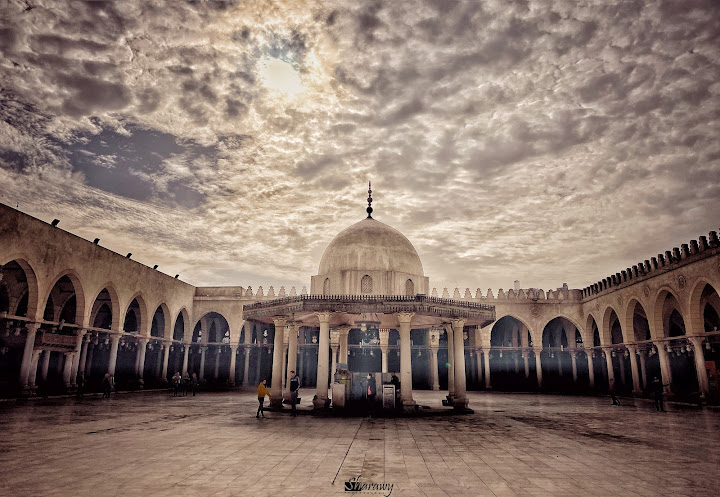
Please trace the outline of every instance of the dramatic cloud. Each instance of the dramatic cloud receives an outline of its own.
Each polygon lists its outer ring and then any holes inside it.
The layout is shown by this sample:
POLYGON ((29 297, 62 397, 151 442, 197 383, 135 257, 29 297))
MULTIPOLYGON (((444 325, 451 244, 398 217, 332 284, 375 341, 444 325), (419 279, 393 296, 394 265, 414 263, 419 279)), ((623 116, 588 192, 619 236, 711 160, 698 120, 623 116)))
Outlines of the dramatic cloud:
POLYGON ((516 278, 526 287, 582 286, 715 228, 720 212, 720 12, 713 0, 676 2, 527 0, 523 2, 440 0, 410 1, 166 1, 152 2, 9 2, 0 14, 0 200, 43 219, 61 218, 63 227, 122 253, 128 252, 194 284, 307 285, 325 247, 338 231, 363 217, 366 180, 374 180, 376 217, 402 231, 417 247, 434 287, 508 288, 516 278))

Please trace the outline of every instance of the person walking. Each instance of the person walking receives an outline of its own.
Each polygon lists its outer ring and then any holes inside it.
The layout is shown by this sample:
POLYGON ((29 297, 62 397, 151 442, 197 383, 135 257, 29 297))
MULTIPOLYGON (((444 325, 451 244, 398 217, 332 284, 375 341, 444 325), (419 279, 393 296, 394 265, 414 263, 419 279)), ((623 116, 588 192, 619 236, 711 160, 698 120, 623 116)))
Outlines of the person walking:
POLYGON ((84 396, 85 381, 84 372, 83 373, 82 371, 78 373, 76 381, 77 390, 76 391, 76 395, 78 399, 82 399, 84 396))
POLYGON ((299 383, 299 378, 294 371, 290 371, 291 375, 289 389, 290 389, 291 409, 291 414, 294 418, 296 415, 296 406, 298 397, 299 383))
POLYGON ((665 412, 664 405, 663 390, 667 385, 663 385, 661 381, 656 375, 651 383, 651 390, 655 404, 657 412, 665 412))
POLYGON ((190 375, 186 372, 185 372, 182 378, 182 396, 187 396, 187 394, 191 381, 190 375))
POLYGON ((616 381, 612 380, 610 381, 609 390, 610 396, 612 401, 612 405, 616 406, 620 406, 620 403, 616 396, 616 391, 615 382, 616 381))
POLYGON ((190 381, 192 392, 192 396, 195 396, 199 383, 196 373, 193 373, 191 379, 191 383, 190 381))
POLYGON ((179 391, 182 379, 181 375, 180 375, 179 371, 176 371, 172 378, 173 390, 173 396, 177 398, 179 391))
POLYGON ((267 387, 267 380, 263 379, 260 383, 257 388, 258 400, 259 406, 256 414, 256 418, 263 417, 264 419, 264 400, 266 395, 270 398, 270 393, 267 387))
POLYGON ((367 378, 367 400, 368 414, 371 418, 374 408, 375 399, 377 392, 376 380, 373 374, 368 373, 367 378))
POLYGON ((103 394, 102 398, 110 398, 110 396, 112 388, 112 381, 111 377, 109 373, 105 373, 102 384, 103 388, 103 394))

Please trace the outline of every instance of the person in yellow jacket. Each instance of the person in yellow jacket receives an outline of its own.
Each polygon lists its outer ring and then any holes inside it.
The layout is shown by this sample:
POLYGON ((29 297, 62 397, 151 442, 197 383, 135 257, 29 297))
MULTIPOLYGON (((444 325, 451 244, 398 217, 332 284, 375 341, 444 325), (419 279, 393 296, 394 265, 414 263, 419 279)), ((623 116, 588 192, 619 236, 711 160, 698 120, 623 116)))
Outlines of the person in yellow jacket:
POLYGON ((259 406, 256 414, 256 418, 263 417, 264 419, 264 408, 263 408, 265 396, 270 397, 270 393, 267 387, 267 380, 263 379, 257 388, 259 406))

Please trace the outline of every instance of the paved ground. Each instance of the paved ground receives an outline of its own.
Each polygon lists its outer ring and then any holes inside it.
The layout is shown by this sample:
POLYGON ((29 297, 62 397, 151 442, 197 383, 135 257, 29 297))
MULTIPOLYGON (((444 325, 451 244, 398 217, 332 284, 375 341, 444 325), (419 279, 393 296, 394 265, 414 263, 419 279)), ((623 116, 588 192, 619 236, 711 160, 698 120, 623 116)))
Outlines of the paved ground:
MULTIPOLYGON (((254 393, 216 393, 183 398, 157 393, 115 395, 109 401, 100 399, 32 401, 26 404, 0 403, 0 495, 25 496, 195 496, 388 495, 388 491, 345 494, 345 482, 359 475, 364 482, 393 484, 391 495, 584 496, 720 496, 720 412, 670 406, 668 413, 656 413, 647 401, 628 401, 614 408, 607 399, 518 394, 470 393, 470 402, 476 413, 468 416, 385 419, 319 417, 267 413, 266 419, 256 420, 254 393)), ((416 397, 421 403, 439 405, 441 393, 417 392, 416 397)), ((300 394, 310 400, 311 391, 300 394)))

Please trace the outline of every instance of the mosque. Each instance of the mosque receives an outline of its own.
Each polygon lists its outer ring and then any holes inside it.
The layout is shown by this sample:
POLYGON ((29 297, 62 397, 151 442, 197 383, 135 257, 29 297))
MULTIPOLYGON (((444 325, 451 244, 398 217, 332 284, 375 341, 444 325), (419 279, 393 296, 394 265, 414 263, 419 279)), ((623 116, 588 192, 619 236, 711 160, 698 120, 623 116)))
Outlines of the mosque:
POLYGON ((72 392, 82 372, 88 391, 100 390, 102 378, 109 372, 120 390, 164 387, 175 372, 197 373, 208 389, 251 386, 268 377, 275 402, 281 402, 290 370, 297 370, 304 387, 315 387, 314 408, 325 408, 340 401, 331 394, 335 372, 342 369, 379 374, 398 373, 402 408, 414 409, 413 389, 448 390, 447 405, 461 410, 468 406, 466 390, 604 393, 612 383, 622 395, 647 396, 652 378, 661 378, 668 397, 681 401, 718 403, 718 367, 720 363, 720 244, 716 231, 621 270, 579 290, 564 286, 555 290, 518 287, 495 291, 432 289, 416 249, 402 233, 372 217, 372 196, 368 197, 367 217, 340 232, 327 247, 307 288, 196 287, 101 246, 98 239, 89 241, 19 211, 0 203, 0 397, 72 392))

